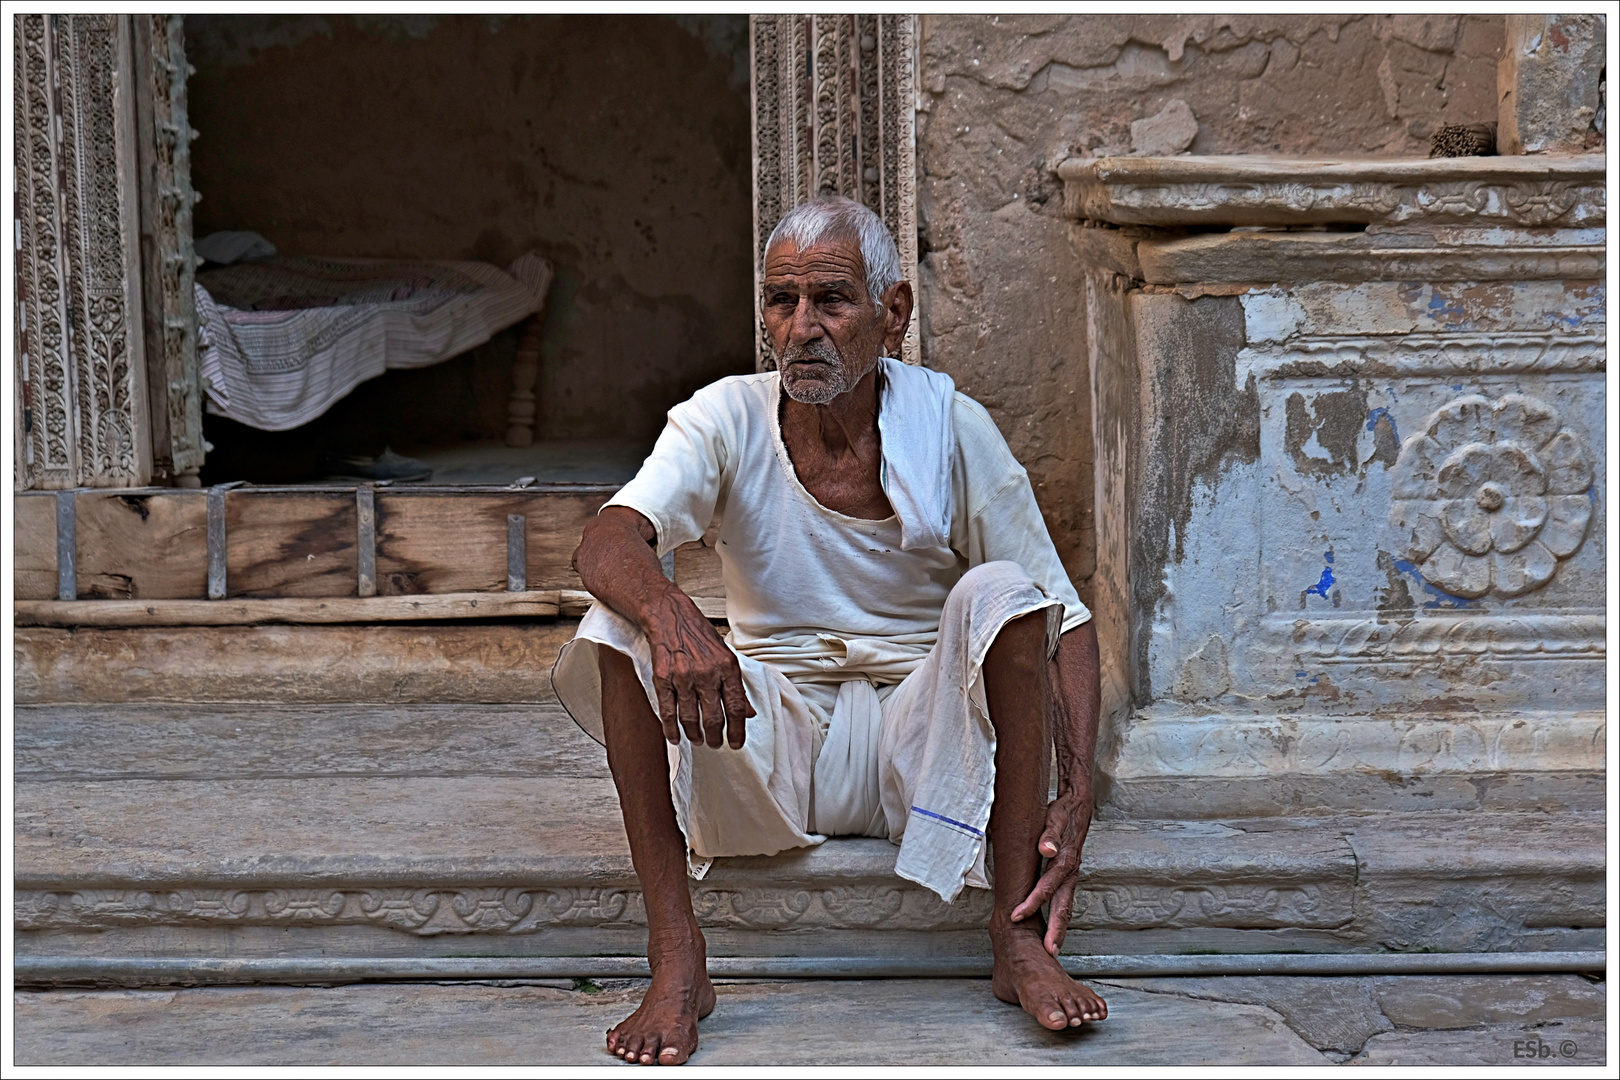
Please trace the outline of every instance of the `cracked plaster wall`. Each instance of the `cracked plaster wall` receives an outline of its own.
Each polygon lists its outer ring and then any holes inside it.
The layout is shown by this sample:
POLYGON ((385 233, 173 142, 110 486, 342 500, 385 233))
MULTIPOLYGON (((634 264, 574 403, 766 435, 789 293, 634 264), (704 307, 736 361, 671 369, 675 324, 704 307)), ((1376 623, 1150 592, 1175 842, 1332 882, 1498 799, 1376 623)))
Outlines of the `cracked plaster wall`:
MULTIPOLYGON (((743 16, 609 17, 583 16, 187 16, 191 123, 201 134, 191 157, 198 190, 197 232, 252 228, 287 253, 468 259, 504 264, 535 249, 557 266, 544 328, 537 436, 653 439, 669 407, 713 379, 753 369, 750 152, 747 19, 743 16)), ((515 329, 468 355, 422 371, 390 373, 361 387, 335 409, 331 426, 377 425, 376 416, 392 417, 392 445, 504 435, 515 329)))
POLYGON ((987 406, 1029 471, 1064 562, 1087 600, 1096 557, 1092 515, 1092 447, 1082 277, 1084 270, 1069 244, 1054 167, 1066 156, 1131 145, 1130 123, 1156 115, 1174 100, 1186 101, 1199 121, 1194 154, 1424 156, 1432 133, 1441 125, 1496 119, 1496 69, 1504 34, 1502 16, 1402 15, 1256 16, 1066 15, 923 18, 918 149, 924 358, 987 406))

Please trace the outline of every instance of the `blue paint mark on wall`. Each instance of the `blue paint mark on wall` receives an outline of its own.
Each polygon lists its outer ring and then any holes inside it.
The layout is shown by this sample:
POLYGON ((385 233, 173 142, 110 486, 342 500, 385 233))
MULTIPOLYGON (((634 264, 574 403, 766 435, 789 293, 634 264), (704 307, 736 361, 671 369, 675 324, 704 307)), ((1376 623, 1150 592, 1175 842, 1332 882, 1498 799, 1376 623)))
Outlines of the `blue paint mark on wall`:
POLYGON ((1321 596, 1325 599, 1329 598, 1329 593, 1335 584, 1335 580, 1332 570, 1332 564, 1334 560, 1334 552, 1330 550, 1324 553, 1325 565, 1320 578, 1316 585, 1310 587, 1305 590, 1306 594, 1314 593, 1321 596))
POLYGON ((1451 324, 1455 324, 1462 320, 1465 313, 1460 302, 1453 298, 1449 298, 1437 291, 1432 294, 1428 305, 1430 317, 1451 324))
POLYGON ((1424 591, 1434 597, 1422 605, 1427 609, 1473 608, 1478 606, 1478 600, 1462 597, 1446 592, 1428 582, 1414 564, 1405 560, 1395 560, 1393 565, 1398 572, 1409 575, 1424 591))
POLYGON ((1375 430, 1378 420, 1382 418, 1387 420, 1397 445, 1400 446, 1400 436, 1394 417, 1386 407, 1375 407, 1369 412, 1365 430, 1371 432, 1375 430))

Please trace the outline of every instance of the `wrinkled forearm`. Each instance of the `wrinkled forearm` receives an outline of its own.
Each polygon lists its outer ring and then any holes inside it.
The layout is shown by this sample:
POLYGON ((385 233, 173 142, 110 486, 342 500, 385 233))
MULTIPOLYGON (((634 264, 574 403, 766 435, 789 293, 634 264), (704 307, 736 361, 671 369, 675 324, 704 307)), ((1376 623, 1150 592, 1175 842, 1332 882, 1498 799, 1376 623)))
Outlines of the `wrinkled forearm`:
POLYGON ((626 507, 609 506, 587 524, 572 563, 589 593, 635 624, 650 638, 684 606, 697 608, 665 575, 652 545, 656 532, 642 515, 626 507))
POLYGON ((1100 711, 1100 664, 1094 623, 1089 621, 1063 634, 1052 665, 1052 681, 1054 693, 1054 739, 1058 768, 1059 794, 1075 791, 1090 802, 1093 796, 1092 779, 1100 711))

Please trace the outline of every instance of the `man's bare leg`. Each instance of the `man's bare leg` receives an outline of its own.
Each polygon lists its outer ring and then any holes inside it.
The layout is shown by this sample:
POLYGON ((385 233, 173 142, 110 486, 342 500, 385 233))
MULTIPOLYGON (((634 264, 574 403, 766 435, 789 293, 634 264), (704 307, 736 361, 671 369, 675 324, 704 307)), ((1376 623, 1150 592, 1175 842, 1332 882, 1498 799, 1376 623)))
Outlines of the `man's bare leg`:
POLYGON ((715 992, 706 971, 705 942, 693 912, 686 870, 686 842, 678 827, 670 791, 667 751, 658 717, 651 708, 631 660, 614 649, 598 645, 605 738, 609 766, 617 788, 635 870, 643 892, 649 928, 649 958, 653 979, 640 1007, 606 1035, 608 1052, 640 1064, 683 1064, 697 1048, 697 1022, 715 1008, 715 992))
POLYGON ((994 801, 988 827, 994 860, 993 886, 994 908, 990 929, 994 960, 992 990, 999 999, 1022 1006, 1045 1027, 1056 1030, 1107 1017, 1106 1002, 1066 974, 1044 945, 1045 924, 1039 913, 1014 923, 1010 913, 1030 894, 1040 873, 1041 859, 1037 846, 1046 823, 1051 742, 1045 645, 1046 611, 1040 611, 1008 622, 987 654, 983 670, 987 702, 996 737, 994 801))

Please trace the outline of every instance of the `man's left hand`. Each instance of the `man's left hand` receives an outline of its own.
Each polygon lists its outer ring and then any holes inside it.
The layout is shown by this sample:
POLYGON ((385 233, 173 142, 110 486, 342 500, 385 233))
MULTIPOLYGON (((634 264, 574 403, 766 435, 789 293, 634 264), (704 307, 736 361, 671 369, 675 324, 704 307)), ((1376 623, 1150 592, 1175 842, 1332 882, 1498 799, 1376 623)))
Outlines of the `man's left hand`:
POLYGON ((1077 889, 1082 850, 1092 818, 1093 804, 1090 797, 1073 789, 1061 793, 1048 807, 1046 827, 1038 842, 1038 853, 1051 861, 1027 898, 1014 909, 1011 918, 1016 922, 1035 914, 1050 901, 1050 914, 1044 944, 1048 953, 1056 957, 1064 941, 1072 914, 1074 893, 1077 889))

